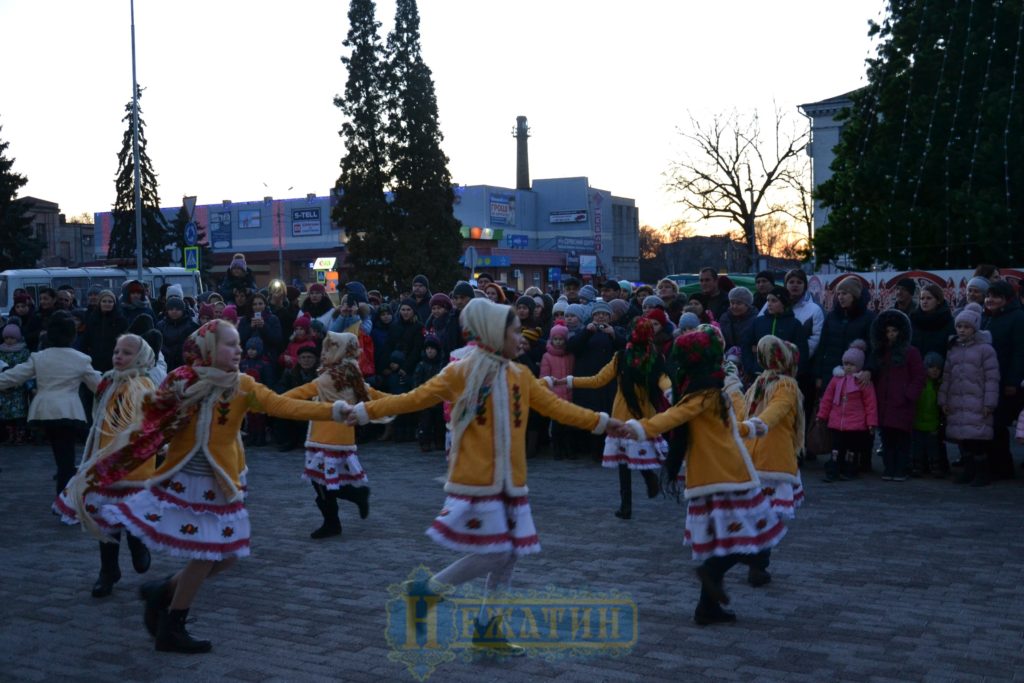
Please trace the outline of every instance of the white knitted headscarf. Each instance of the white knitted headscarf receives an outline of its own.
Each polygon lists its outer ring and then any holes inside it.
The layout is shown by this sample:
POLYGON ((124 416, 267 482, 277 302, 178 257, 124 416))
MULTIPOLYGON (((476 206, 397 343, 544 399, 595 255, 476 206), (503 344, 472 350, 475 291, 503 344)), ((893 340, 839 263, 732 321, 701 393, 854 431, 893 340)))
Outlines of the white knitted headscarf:
POLYGON ((466 428, 476 416, 478 405, 486 401, 488 396, 492 398, 495 457, 507 458, 511 451, 511 418, 508 403, 508 384, 505 370, 511 367, 514 371, 518 368, 501 354, 512 309, 508 305, 496 304, 485 298, 478 298, 469 302, 460 315, 466 340, 473 348, 456 366, 466 379, 464 390, 452 407, 452 433, 451 452, 453 457, 457 457, 461 440, 466 428))

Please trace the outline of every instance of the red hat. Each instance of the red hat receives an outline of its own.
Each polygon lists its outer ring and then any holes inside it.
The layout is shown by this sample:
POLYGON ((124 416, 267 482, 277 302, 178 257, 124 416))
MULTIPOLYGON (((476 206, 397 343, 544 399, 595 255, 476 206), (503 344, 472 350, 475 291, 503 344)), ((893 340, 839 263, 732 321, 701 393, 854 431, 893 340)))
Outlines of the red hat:
POLYGON ((326 289, 324 285, 320 283, 315 283, 310 285, 307 292, 311 293, 315 292, 326 293, 326 289))
POLYGON ((668 327, 669 325, 669 320, 665 311, 660 308, 652 308, 645 313, 643 317, 660 323, 663 328, 668 327))
POLYGON ((307 315, 302 315, 297 317, 293 325, 294 328, 302 328, 308 330, 311 325, 311 320, 307 315))

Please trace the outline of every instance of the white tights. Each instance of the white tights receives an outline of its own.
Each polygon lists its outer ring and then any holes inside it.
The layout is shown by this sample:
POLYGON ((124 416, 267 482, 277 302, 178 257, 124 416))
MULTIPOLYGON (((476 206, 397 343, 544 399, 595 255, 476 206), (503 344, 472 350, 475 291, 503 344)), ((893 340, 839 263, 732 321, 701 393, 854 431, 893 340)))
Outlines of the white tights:
POLYGON ((512 551, 502 553, 472 554, 464 556, 436 574, 430 579, 431 587, 436 590, 444 586, 457 586, 482 576, 487 576, 484 597, 482 601, 478 620, 482 623, 486 623, 485 612, 487 595, 494 591, 506 591, 510 588, 512 572, 517 558, 512 551))

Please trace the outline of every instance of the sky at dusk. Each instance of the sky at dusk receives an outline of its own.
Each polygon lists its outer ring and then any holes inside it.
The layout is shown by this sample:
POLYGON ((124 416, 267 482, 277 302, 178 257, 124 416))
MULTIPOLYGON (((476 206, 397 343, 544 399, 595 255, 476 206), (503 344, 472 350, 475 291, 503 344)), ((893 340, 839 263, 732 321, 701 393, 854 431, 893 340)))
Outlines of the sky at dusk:
MULTIPOLYGON (((455 183, 515 186, 515 140, 510 136, 517 115, 527 115, 531 126, 530 167, 532 178, 588 176, 591 185, 637 201, 642 224, 663 225, 682 216, 664 185, 664 173, 682 145, 676 128, 688 122, 688 112, 703 119, 727 109, 771 111, 773 102, 801 119, 795 105, 844 93, 864 84, 864 61, 874 49, 867 35, 867 20, 881 18, 882 0, 633 0, 522 0, 512 3, 489 0, 420 0, 422 51, 435 79, 444 144, 455 183)), ((347 29, 347 1, 136 0, 135 7, 138 82, 146 88, 141 104, 163 206, 176 206, 184 194, 197 194, 200 203, 326 194, 337 178, 343 143, 337 134, 342 120, 332 98, 344 90, 346 74, 340 58, 347 29)), ((129 0, 0 0, 1 41, 0 138, 9 142, 16 170, 30 179, 20 193, 58 202, 66 216, 110 210, 115 198, 114 177, 125 124, 121 120, 132 92, 129 0)), ((393 23, 394 1, 377 2, 382 40, 393 23)))

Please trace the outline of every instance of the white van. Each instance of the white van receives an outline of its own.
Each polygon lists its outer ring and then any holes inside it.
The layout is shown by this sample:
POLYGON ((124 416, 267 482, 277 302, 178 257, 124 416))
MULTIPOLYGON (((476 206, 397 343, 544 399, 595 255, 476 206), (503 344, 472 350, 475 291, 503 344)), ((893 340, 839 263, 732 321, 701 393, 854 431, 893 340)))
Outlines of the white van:
MULTIPOLYGON (((32 269, 13 269, 0 272, 0 314, 8 316, 13 305, 13 292, 20 288, 25 289, 34 300, 38 302, 38 290, 47 287, 56 289, 62 285, 71 285, 75 289, 77 301, 83 308, 86 304, 86 295, 91 285, 98 285, 103 289, 108 289, 120 296, 122 283, 136 279, 137 272, 134 268, 128 269, 113 267, 93 267, 71 268, 55 267, 32 269)), ((144 268, 142 280, 149 285, 150 291, 155 298, 163 284, 179 284, 185 296, 195 297, 204 290, 198 273, 179 267, 144 268)))

